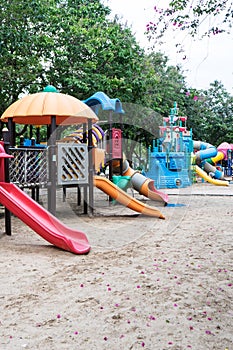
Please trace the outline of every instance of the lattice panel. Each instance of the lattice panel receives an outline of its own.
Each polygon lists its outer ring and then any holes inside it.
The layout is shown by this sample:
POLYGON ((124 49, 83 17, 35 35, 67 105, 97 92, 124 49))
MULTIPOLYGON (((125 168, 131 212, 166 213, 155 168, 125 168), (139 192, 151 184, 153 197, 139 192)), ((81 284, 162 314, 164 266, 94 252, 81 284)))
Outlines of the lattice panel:
POLYGON ((10 181, 16 184, 20 184, 23 187, 38 186, 38 185, 42 186, 47 184, 48 165, 47 156, 47 149, 38 149, 16 148, 10 148, 9 153, 15 157, 9 160, 9 169, 10 181))
POLYGON ((58 185, 73 184, 88 184, 88 150, 87 145, 80 144, 76 144, 58 143, 58 160, 57 164, 58 178, 58 185))

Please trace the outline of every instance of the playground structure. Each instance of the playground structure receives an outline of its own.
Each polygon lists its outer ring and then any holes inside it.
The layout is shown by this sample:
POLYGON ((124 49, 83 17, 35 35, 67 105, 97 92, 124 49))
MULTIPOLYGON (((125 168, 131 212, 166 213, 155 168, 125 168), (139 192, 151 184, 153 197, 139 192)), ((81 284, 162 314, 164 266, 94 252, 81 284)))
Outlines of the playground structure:
POLYGON ((193 151, 192 130, 188 131, 186 126, 187 116, 178 116, 178 109, 175 101, 174 107, 170 109, 170 113, 168 117, 163 118, 163 124, 160 128, 160 136, 156 143, 155 139, 152 146, 149 150, 149 170, 143 173, 149 178, 153 179, 155 185, 158 189, 163 188, 181 188, 189 186, 192 184, 192 176, 193 178, 191 163, 191 155, 193 151))
MULTIPOLYGON (((150 170, 145 175, 132 169, 123 154, 122 145, 122 129, 112 128, 112 112, 117 112, 123 114, 120 101, 116 99, 110 99, 102 92, 94 95, 85 101, 89 107, 81 106, 81 113, 75 108, 75 115, 57 111, 31 112, 26 120, 24 109, 22 113, 21 100, 18 107, 17 101, 4 112, 1 120, 8 123, 9 132, 4 132, 5 147, 9 156, 9 175, 1 173, 0 196, 0 203, 6 206, 6 233, 11 234, 9 211, 16 215, 40 235, 51 243, 63 249, 80 254, 88 252, 90 248, 88 241, 84 233, 68 229, 56 219, 56 190, 59 186, 65 192, 67 187, 76 187, 79 195, 78 205, 80 205, 81 192, 79 188, 83 188, 84 206, 84 214, 93 214, 94 202, 93 186, 99 188, 113 199, 133 210, 148 216, 164 219, 164 215, 155 207, 146 205, 126 193, 127 187, 131 186, 141 194, 153 200, 164 204, 168 204, 168 196, 156 188, 170 188, 185 187, 192 184, 193 168, 191 159, 193 158, 201 166, 208 156, 213 161, 223 161, 228 153, 222 151, 210 153, 213 149, 210 144, 206 147, 207 151, 203 153, 203 144, 193 144, 191 131, 187 131, 186 124, 187 117, 179 117, 176 103, 168 118, 164 118, 164 124, 160 129, 160 139, 150 152, 150 170), (47 147, 32 142, 30 146, 21 142, 20 147, 13 147, 13 137, 14 123, 21 123, 49 125, 49 142, 47 147), (39 200, 39 188, 44 187, 48 189, 48 212, 18 188, 32 188, 32 196, 39 200), (105 133, 98 124, 98 118, 95 113, 101 106, 109 111, 109 121, 108 139, 105 141, 105 133), (79 125, 78 129, 67 136, 62 140, 57 140, 56 133, 56 126, 63 123, 65 125, 79 125), (104 163, 109 165, 109 180, 95 175, 104 163), (192 158, 194 147, 200 148, 192 158)), ((220 177, 218 171, 213 172, 213 168, 209 166, 216 179, 201 173, 202 169, 196 165, 196 170, 203 178, 210 177, 212 183, 219 184, 229 184, 220 177)), ((43 91, 43 97, 59 94, 55 91, 43 91)), ((32 96, 28 96, 30 107, 32 96)), ((41 102, 41 94, 38 100, 41 102)))
MULTIPOLYGON (((228 163, 229 167, 225 167, 223 168, 219 161, 222 161, 231 154, 227 149, 225 152, 219 151, 211 144, 199 141, 194 141, 193 145, 196 152, 194 157, 195 161, 195 169, 198 175, 202 177, 206 181, 215 185, 224 186, 228 186, 229 182, 225 180, 224 176, 229 174, 232 175, 232 160, 228 159, 228 163)), ((228 143, 229 150, 231 151, 231 147, 228 143)), ((220 144, 219 148, 220 150, 222 146, 220 144)), ((226 143, 225 144, 226 147, 226 143)))
POLYGON ((170 111, 170 115, 163 119, 163 124, 160 128, 160 138, 153 142, 152 149, 149 149, 149 170, 143 173, 149 178, 153 179, 155 185, 158 189, 163 188, 181 188, 190 186, 195 180, 195 173, 203 179, 215 185, 226 186, 230 184, 225 180, 224 176, 232 176, 233 158, 232 154, 233 146, 226 143, 221 144, 217 149, 213 145, 200 141, 196 141, 192 139, 192 130, 188 130, 186 125, 187 117, 178 115, 178 109, 175 101, 174 106, 170 111), (224 170, 219 170, 220 167, 224 170))
MULTIPOLYGON (((166 205, 168 201, 168 195, 156 189, 153 180, 147 178, 139 172, 132 169, 126 159, 122 158, 121 148, 119 145, 121 138, 121 130, 113 128, 112 147, 112 151, 113 157, 112 162, 113 174, 111 182, 119 188, 125 190, 130 187, 131 187, 141 194, 150 199, 162 203, 166 205), (116 143, 115 135, 117 135, 117 141, 116 143)), ((106 149, 109 149, 106 144, 104 132, 99 125, 94 124, 92 127, 92 131, 93 135, 92 140, 94 140, 95 147, 93 149, 93 157, 95 169, 96 172, 100 171, 101 167, 105 167, 105 165, 109 163, 109 156, 107 153, 106 149), (103 144, 104 148, 99 148, 98 142, 103 144)), ((81 127, 79 129, 73 132, 62 139, 61 142, 67 142, 69 145, 71 142, 82 143, 82 138, 83 136, 81 127)), ((99 184, 98 188, 100 188, 112 198, 116 201, 116 195, 112 195, 112 191, 108 182, 101 181, 95 175, 94 180, 94 184, 99 184)), ((140 207, 135 206, 134 210, 141 212, 140 207)), ((123 204, 119 194, 117 201, 123 204)))
MULTIPOLYGON (((156 217, 164 219, 163 214, 155 208, 140 202, 130 196, 114 184, 94 176, 93 158, 95 154, 94 150, 98 140, 95 136, 99 137, 101 132, 97 125, 92 126, 92 121, 97 122, 98 118, 91 108, 78 100, 78 105, 69 95, 68 102, 76 104, 71 111, 67 112, 56 110, 59 92, 53 90, 35 94, 29 95, 14 103, 5 111, 1 118, 2 122, 7 122, 8 130, 3 131, 4 146, 9 154, 2 150, 1 160, 8 159, 10 164, 5 173, 5 167, 1 161, 0 196, 0 203, 5 206, 5 216, 6 234, 11 235, 10 213, 14 214, 50 243, 60 248, 79 254, 87 253, 91 248, 85 233, 70 229, 55 218, 56 206, 56 187, 77 187, 84 186, 84 202, 89 210, 93 211, 93 183, 122 204, 144 215, 156 217), (14 147, 14 135, 15 123, 33 125, 49 125, 49 143, 46 147, 33 143, 29 146, 21 143, 20 147, 14 147), (68 125, 82 124, 82 141, 77 144, 57 143, 56 132, 57 125, 68 125), (42 207, 19 188, 31 188, 36 191, 36 200, 39 196, 39 190, 41 186, 48 189, 48 211, 42 207), (33 109, 33 102, 40 111, 33 109), (49 107, 45 104, 47 100, 51 101, 49 107), (42 105, 45 110, 40 110, 42 105)), ((112 136, 114 131, 112 127, 109 139, 108 162, 111 164, 116 151, 113 146, 112 139, 116 141, 112 136)), ((119 100, 114 100, 115 106, 119 106, 119 100)), ((121 161, 121 155, 118 151, 118 155, 121 161)), ((61 99, 65 98, 62 93, 61 99)))

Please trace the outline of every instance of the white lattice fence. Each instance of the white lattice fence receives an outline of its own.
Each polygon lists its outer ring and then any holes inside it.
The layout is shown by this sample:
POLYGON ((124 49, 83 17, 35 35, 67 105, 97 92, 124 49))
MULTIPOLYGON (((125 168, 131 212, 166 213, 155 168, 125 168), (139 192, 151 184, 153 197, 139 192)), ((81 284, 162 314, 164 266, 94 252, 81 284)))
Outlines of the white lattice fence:
POLYGON ((88 184, 88 149, 86 144, 78 144, 58 143, 57 156, 57 173, 58 185, 83 184, 88 184))
POLYGON ((10 181, 14 183, 19 184, 23 187, 38 186, 42 186, 47 184, 48 163, 47 158, 47 150, 43 149, 29 148, 31 149, 23 148, 10 148, 9 153, 15 157, 9 160, 9 171, 10 181))

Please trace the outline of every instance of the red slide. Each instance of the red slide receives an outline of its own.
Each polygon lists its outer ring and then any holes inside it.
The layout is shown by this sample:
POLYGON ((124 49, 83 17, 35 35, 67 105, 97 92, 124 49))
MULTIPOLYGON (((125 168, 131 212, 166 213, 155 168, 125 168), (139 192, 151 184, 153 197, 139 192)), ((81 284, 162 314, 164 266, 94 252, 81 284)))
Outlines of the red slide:
POLYGON ((15 185, 11 183, 0 182, 0 203, 32 229, 38 234, 50 243, 64 250, 66 250, 76 254, 84 254, 90 252, 90 246, 86 235, 82 232, 71 229, 64 225, 60 221, 22 191, 15 185))

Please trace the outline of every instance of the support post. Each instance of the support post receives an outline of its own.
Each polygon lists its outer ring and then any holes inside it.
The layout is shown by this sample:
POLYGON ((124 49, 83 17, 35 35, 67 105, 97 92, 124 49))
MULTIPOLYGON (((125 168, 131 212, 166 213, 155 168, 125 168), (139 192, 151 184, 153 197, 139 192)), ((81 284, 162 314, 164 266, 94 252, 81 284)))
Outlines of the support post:
MULTIPOLYGON (((84 212, 85 216, 88 212, 88 196, 87 189, 88 185, 84 185, 83 192, 83 198, 84 212)), ((86 144, 87 144, 88 141, 87 136, 87 124, 85 123, 83 123, 83 143, 86 144)), ((89 158, 89 151, 88 153, 88 160, 89 158)), ((89 168, 89 164, 88 162, 88 166, 89 168)))
MULTIPOLYGON (((112 181, 113 177, 113 169, 112 150, 113 152, 112 147, 112 111, 110 111, 109 116, 109 180, 112 181)), ((111 196, 109 196, 109 202, 112 202, 113 200, 111 196)))
POLYGON ((52 116, 51 119, 51 129, 49 147, 48 152, 49 158, 48 156, 49 162, 49 177, 48 196, 48 211, 54 215, 56 214, 56 179, 57 174, 56 157, 56 116, 52 116))
MULTIPOLYGON (((11 227, 11 213, 5 206, 5 233, 10 236, 12 234, 11 227)), ((3 128, 2 133, 4 144, 5 151, 8 155, 9 153, 10 137, 10 133, 8 129, 7 128, 3 128)), ((5 158, 4 160, 3 158, 4 163, 5 173, 5 182, 10 182, 9 169, 9 158, 5 158)))
POLYGON ((94 207, 93 209, 94 203, 93 182, 94 178, 93 180, 94 173, 93 175, 94 168, 93 170, 93 151, 92 130, 92 120, 90 119, 88 119, 88 159, 89 177, 89 211, 90 215, 93 215, 94 207))

